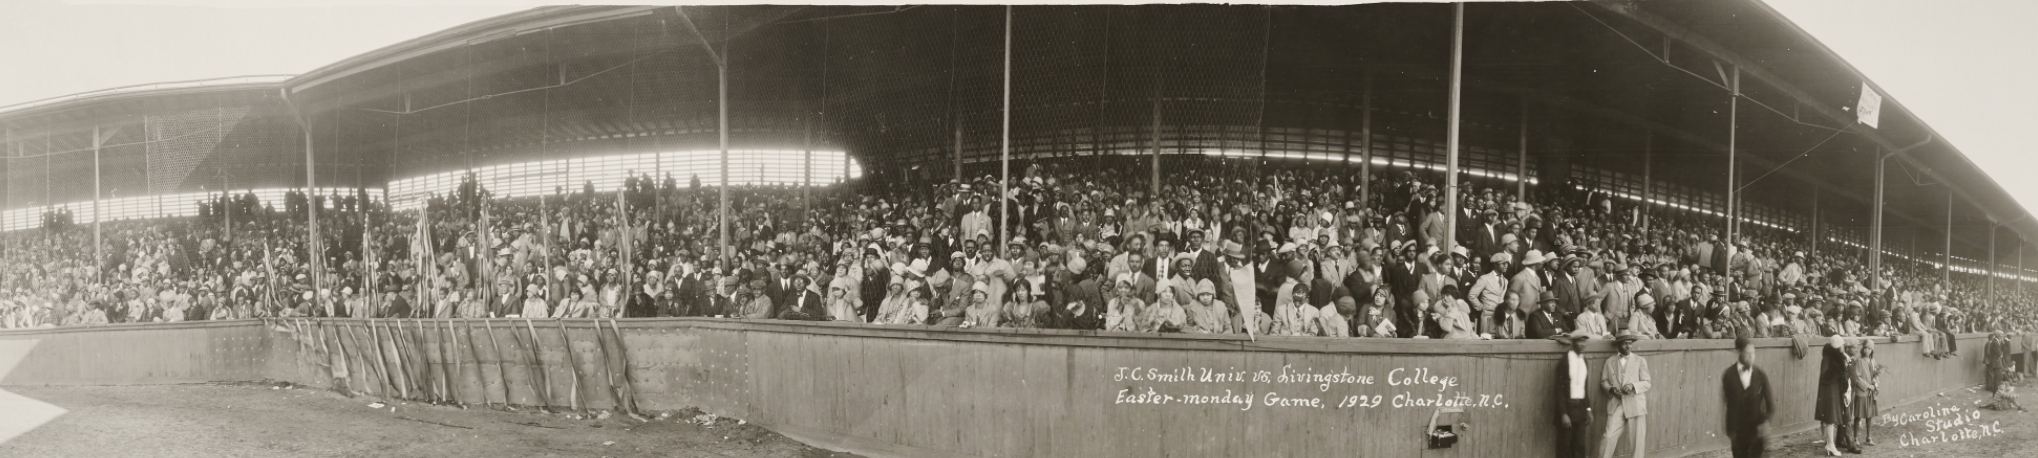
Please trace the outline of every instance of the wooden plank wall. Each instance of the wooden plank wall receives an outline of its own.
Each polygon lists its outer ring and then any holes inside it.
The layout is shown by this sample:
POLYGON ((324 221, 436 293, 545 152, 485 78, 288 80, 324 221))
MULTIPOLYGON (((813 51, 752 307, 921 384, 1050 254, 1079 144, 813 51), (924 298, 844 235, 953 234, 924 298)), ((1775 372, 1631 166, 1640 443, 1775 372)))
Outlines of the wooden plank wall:
MULTIPOLYGON (((638 408, 655 411, 693 408, 755 422, 824 447, 898 456, 1338 456, 1535 457, 1552 455, 1557 430, 1552 395, 1561 348, 1548 341, 1441 342, 1406 340, 1217 337, 1060 331, 976 330, 713 319, 659 319, 596 323, 592 320, 384 320, 302 319, 133 325, 0 332, 0 384, 122 384, 274 379, 334 388, 334 363, 346 369, 340 382, 363 396, 483 404, 609 409, 618 403, 611 380, 629 380, 638 408), (1396 401, 1466 395, 1476 404, 1454 421, 1470 425, 1455 449, 1426 450, 1422 431, 1433 407, 1395 407, 1396 401), (1372 383, 1281 382, 1283 372, 1370 375, 1372 383), (1180 395, 1251 395, 1252 405, 1184 405, 1180 395), (1131 380, 1119 376, 1136 368, 1140 374, 1190 369, 1194 381, 1131 380), (1118 397, 1150 390, 1179 397, 1167 405, 1118 403, 1118 397), (1400 383, 1418 370, 1456 380, 1456 387, 1400 383), (1322 407, 1270 406, 1268 396, 1320 400, 1322 407), (1339 408, 1347 396, 1378 397, 1380 406, 1339 408), (1245 379, 1202 381, 1205 368, 1213 374, 1244 373, 1245 379)), ((1719 378, 1736 357, 1728 341, 1642 341, 1636 351, 1649 360, 1655 387, 1649 395, 1651 455, 1677 456, 1723 448, 1719 378)), ((1962 336, 1960 358, 1927 359, 1915 337, 1881 341, 1879 359, 1887 368, 1881 405, 1888 409, 1982 383, 1981 334, 1962 336)), ((1783 434, 1811 429, 1819 349, 1798 360, 1785 338, 1759 341, 1758 360, 1779 393, 1770 431, 1783 434)), ((1614 348, 1604 341, 1587 345, 1594 381, 1614 348)))
POLYGON ((86 327, 21 329, 0 331, 0 385, 115 385, 260 380, 270 368, 270 339, 257 320, 239 321, 126 324, 86 327))

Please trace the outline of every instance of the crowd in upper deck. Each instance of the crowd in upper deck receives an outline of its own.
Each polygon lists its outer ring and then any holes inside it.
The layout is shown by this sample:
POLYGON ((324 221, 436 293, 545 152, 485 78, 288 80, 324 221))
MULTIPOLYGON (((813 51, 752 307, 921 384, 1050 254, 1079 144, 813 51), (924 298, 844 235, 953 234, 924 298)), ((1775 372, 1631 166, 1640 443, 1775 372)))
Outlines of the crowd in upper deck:
POLYGON ((1723 219, 1659 206, 1644 210, 1604 192, 1540 185, 1520 197, 1511 182, 1476 182, 1460 187, 1456 231, 1448 229, 1440 174, 1392 168, 1367 179, 1355 169, 1240 167, 1218 160, 1169 168, 1155 194, 1151 182, 1069 163, 1037 163, 1015 171, 1004 211, 994 176, 944 182, 870 180, 826 188, 732 187, 729 257, 718 256, 717 189, 668 177, 632 177, 621 193, 562 188, 544 198, 496 198, 473 181, 414 210, 395 210, 368 195, 290 196, 280 209, 247 195, 201 203, 199 218, 105 223, 102 248, 94 250, 90 227, 60 226, 1 234, 0 325, 8 327, 307 316, 356 317, 620 317, 701 316, 939 326, 1073 329, 1136 332, 1452 339, 1540 338, 1577 332, 1608 338, 1626 332, 1653 338, 1928 335, 1941 340, 1957 332, 2032 329, 2032 296, 2005 279, 1989 298, 1984 277, 1958 273, 1946 284, 1935 267, 1885 257, 1879 285, 1868 277, 1864 249, 1828 241, 1813 247, 1805 234, 1746 224, 1728 241, 1723 219), (304 215, 311 206, 319 210, 320 244, 310 244, 304 215))

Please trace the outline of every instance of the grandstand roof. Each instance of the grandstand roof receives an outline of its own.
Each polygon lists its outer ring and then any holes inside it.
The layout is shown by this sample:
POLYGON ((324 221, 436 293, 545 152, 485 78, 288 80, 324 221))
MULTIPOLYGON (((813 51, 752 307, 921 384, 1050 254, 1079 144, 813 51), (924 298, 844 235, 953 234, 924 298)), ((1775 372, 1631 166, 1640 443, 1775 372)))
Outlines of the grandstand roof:
MULTIPOLYGON (((799 142, 802 130, 875 165, 950 161, 955 129, 968 133, 964 154, 971 162, 995 158, 1005 9, 993 6, 844 7, 815 6, 587 7, 542 7, 477 21, 333 63, 280 83, 337 141, 340 153, 388 156, 395 177, 494 160, 549 154, 568 141, 619 149, 712 145, 716 55, 728 56, 732 118, 741 141, 799 142)), ((1465 13, 1466 144, 1513 150, 1525 110, 1531 149, 1540 165, 1563 159, 1640 176, 1647 170, 1656 180, 1710 191, 1725 188, 1729 80, 1739 67, 1742 92, 1734 144, 1740 175, 1748 201, 1808 214, 1816 191, 1824 225, 1866 227, 1876 152, 1908 149, 1888 163, 1888 227, 1935 239, 1948 218, 1947 189, 1957 196, 1951 218, 1969 253, 1985 246, 1991 221, 2038 239, 2038 222, 1986 173, 1887 91, 1879 129, 1856 124, 1851 110, 1869 78, 1760 0, 1471 4, 1465 13)), ((1147 126, 1154 110, 1174 124, 1310 129, 1354 128, 1369 78, 1384 129, 1415 137, 1441 137, 1450 31, 1449 5, 1384 4, 1355 6, 1027 6, 1014 8, 1013 135, 1109 138, 1104 128, 1147 126)), ((0 109, 0 124, 80 106, 105 107, 87 116, 116 116, 121 108, 101 101, 207 90, 200 86, 99 92, 0 109)))

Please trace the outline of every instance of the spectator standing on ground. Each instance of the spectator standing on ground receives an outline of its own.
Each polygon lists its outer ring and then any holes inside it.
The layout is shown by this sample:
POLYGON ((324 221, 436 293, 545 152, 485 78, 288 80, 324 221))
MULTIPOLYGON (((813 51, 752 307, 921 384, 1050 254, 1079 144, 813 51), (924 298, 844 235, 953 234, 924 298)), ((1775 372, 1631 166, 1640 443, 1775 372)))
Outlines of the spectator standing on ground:
POLYGON ((1840 456, 1841 452, 1860 453, 1848 444, 1840 444, 1839 426, 1845 423, 1848 418, 1849 375, 1848 366, 1852 362, 1843 349, 1845 342, 1841 336, 1829 337, 1823 351, 1814 414, 1815 420, 1819 421, 1825 442, 1825 451, 1828 456, 1840 456))
POLYGON ((1619 354, 1607 360, 1602 374, 1601 387, 1608 392, 1607 415, 1608 422, 1602 445, 1601 458, 1612 458, 1624 429, 1632 432, 1633 457, 1642 458, 1646 452, 1647 412, 1647 394, 1652 388, 1650 373, 1646 359, 1633 353, 1633 344, 1644 338, 1629 331, 1624 331, 1615 338, 1619 354))
POLYGON ((1730 440, 1733 458, 1761 458, 1766 452, 1766 438, 1762 435, 1763 426, 1773 413, 1773 401, 1766 375, 1755 364, 1755 352, 1752 339, 1743 334, 1734 341, 1738 356, 1737 363, 1726 368, 1721 377, 1723 399, 1725 406, 1725 431, 1730 440))
POLYGON ((1567 348, 1557 372, 1555 387, 1560 430, 1557 440, 1557 458, 1577 458, 1590 456, 1589 439, 1592 420, 1590 391, 1587 387, 1589 380, 1589 366, 1582 354, 1585 339, 1584 335, 1558 335, 1551 338, 1567 348))

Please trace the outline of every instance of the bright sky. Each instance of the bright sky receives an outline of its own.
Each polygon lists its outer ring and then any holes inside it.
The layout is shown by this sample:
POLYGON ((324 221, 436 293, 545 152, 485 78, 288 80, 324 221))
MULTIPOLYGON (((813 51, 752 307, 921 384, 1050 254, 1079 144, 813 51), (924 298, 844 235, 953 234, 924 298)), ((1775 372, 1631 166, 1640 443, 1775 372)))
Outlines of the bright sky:
MULTIPOLYGON (((128 85, 256 74, 298 74, 388 45, 481 19, 532 7, 498 2, 421 1, 440 6, 344 6, 364 1, 346 0, 318 0, 322 7, 244 7, 192 6, 197 0, 112 0, 116 5, 40 0, 0 0, 0 60, 0 105, 128 85)), ((211 4, 278 4, 253 0, 203 0, 211 4)))
MULTIPOLYGON (((533 7, 542 3, 507 0, 412 0, 393 7, 393 0, 323 0, 282 2, 271 0, 0 0, 0 17, 8 18, 0 29, 0 60, 8 69, 0 74, 0 105, 125 85, 253 74, 297 74, 361 53, 471 21, 533 7)), ((2028 32, 2028 17, 2038 17, 2038 0, 1766 0, 1857 67, 1895 99, 1916 112, 2026 205, 2038 203, 2038 180, 2025 179, 2017 172, 2038 170, 2038 160, 2024 154, 2021 134, 2038 127, 2038 111, 2015 108, 2038 106, 2038 85, 2027 80, 2038 68, 2038 32, 2028 32)))
POLYGON ((1940 133, 2028 209, 2038 202, 2038 180, 2030 179, 2029 171, 2038 170, 2038 160, 2023 150, 2031 140, 2020 137, 2038 124, 2038 113, 2017 107, 2038 106, 2038 87, 2028 79, 2038 68, 2038 33, 2029 29, 2029 19, 2038 13, 2038 2, 2023 0, 1766 0, 1769 4, 1840 55, 1940 133))

